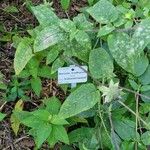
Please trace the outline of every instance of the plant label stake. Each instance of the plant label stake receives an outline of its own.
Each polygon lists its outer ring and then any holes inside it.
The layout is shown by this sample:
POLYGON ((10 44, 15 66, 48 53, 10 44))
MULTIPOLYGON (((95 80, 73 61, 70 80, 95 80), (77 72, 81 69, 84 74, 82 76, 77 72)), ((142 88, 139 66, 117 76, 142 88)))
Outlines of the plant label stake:
POLYGON ((87 69, 87 66, 80 66, 82 67, 81 69, 80 67, 73 65, 68 66, 70 67, 63 67, 58 69, 58 84, 71 84, 71 88, 75 88, 77 84, 78 83, 82 83, 87 82, 87 73, 82 69, 83 68, 87 71, 88 67, 87 69))

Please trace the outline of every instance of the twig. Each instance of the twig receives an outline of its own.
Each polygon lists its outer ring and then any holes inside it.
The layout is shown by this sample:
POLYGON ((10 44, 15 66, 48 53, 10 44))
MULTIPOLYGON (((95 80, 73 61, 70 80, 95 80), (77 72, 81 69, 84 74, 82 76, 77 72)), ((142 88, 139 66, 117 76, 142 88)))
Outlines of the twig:
MULTIPOLYGON (((135 119, 136 123, 136 129, 135 130, 136 134, 136 138, 138 137, 137 133, 138 135, 138 122, 139 118, 138 120, 139 112, 139 107, 138 109, 139 100, 139 96, 137 95, 135 95, 136 103, 136 115, 135 119)), ((138 142, 136 140, 135 146, 135 150, 138 150, 138 142)))
POLYGON ((111 142, 111 138, 105 125, 104 121, 102 117, 101 111, 99 110, 98 114, 99 112, 99 116, 101 120, 102 124, 107 135, 111 142))
MULTIPOLYGON (((24 136, 18 139, 14 142, 14 145, 23 140, 24 139, 30 138, 28 136, 24 136)), ((9 149, 11 145, 8 146, 2 150, 6 150, 9 149)))
POLYGON ((0 110, 1 112, 3 108, 7 102, 5 102, 1 105, 0 110))

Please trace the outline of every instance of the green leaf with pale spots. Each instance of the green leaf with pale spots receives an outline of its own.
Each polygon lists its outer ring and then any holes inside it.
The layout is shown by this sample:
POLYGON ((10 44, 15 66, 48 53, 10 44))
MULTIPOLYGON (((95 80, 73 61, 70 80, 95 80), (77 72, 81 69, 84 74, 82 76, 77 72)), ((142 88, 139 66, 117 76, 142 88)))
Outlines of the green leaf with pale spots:
POLYGON ((104 24, 106 24, 110 22, 114 22, 118 17, 118 10, 114 7, 116 6, 111 5, 113 4, 107 0, 101 0, 99 1, 93 6, 88 9, 87 10, 88 13, 98 22, 104 24))
POLYGON ((52 10, 53 9, 49 6, 47 5, 43 5, 42 3, 42 5, 31 7, 31 9, 33 13, 39 22, 41 26, 42 25, 44 26, 58 24, 59 20, 59 19, 52 10))
POLYGON ((31 42, 32 44, 31 39, 27 38, 24 38, 19 44, 16 51, 14 61, 14 67, 16 75, 19 75, 20 73, 24 68, 29 61, 34 55, 33 56, 31 45, 30 46, 31 42))
POLYGON ((85 14, 81 13, 82 14, 78 14, 75 18, 74 16, 73 20, 79 30, 89 30, 93 28, 93 23, 89 22, 86 17, 85 14))
POLYGON ((74 32, 76 30, 76 26, 74 22, 68 19, 62 19, 60 22, 59 26, 66 32, 74 32))
POLYGON ((110 33, 114 30, 115 30, 115 27, 113 25, 109 24, 110 25, 106 25, 100 28, 98 32, 98 37, 104 36, 110 33))
POLYGON ((129 72, 133 73, 134 75, 139 76, 146 70, 148 63, 148 61, 146 57, 143 57, 143 54, 141 54, 146 46, 147 46, 150 40, 150 19, 145 19, 137 26, 135 32, 132 37, 129 37, 128 34, 124 33, 114 33, 114 34, 109 36, 108 39, 108 45, 111 53, 114 58, 118 64, 119 65, 124 69, 129 72), (139 67, 142 68, 140 71, 139 67))
POLYGON ((81 31, 81 30, 77 32, 75 36, 76 41, 82 46, 87 49, 91 49, 91 41, 89 36, 85 31, 81 31))
POLYGON ((34 42, 34 52, 38 52, 46 49, 49 47, 54 45, 64 40, 65 40, 66 37, 62 30, 59 27, 55 26, 50 26, 45 28, 39 33, 38 34, 34 42))
POLYGON ((107 78, 112 76, 113 74, 114 66, 113 68, 113 63, 109 55, 106 51, 105 49, 99 48, 100 49, 95 49, 91 51, 89 58, 89 68, 91 73, 93 77, 97 79, 102 78, 107 78))
POLYGON ((99 90, 98 92, 93 84, 85 84, 81 86, 69 95, 69 96, 65 101, 62 106, 60 110, 59 115, 63 117, 64 118, 68 118, 76 115, 93 107, 100 99, 100 95, 99 90))
POLYGON ((132 72, 133 69, 134 59, 131 58, 133 58, 133 54, 136 53, 133 51, 135 50, 130 47, 130 40, 131 40, 129 36, 127 34, 123 33, 118 33, 111 35, 108 37, 108 41, 109 49, 116 62, 124 69, 129 72, 132 72))
POLYGON ((145 19, 141 21, 141 22, 136 29, 134 34, 132 38, 132 43, 134 43, 134 46, 136 50, 137 48, 139 52, 142 52, 145 47, 150 43, 150 18, 146 19, 145 19))

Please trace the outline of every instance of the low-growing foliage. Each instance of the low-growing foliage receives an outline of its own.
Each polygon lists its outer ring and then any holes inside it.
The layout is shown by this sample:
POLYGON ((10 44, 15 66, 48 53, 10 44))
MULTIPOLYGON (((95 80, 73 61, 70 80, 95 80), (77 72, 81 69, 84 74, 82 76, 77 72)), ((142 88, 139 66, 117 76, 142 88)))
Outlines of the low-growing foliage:
MULTIPOLYGON (((149 62, 150 56, 150 2, 141 0, 118 1, 112 0, 88 0, 89 5, 81 11, 78 15, 71 19, 61 19, 55 14, 53 9, 50 4, 46 2, 37 6, 30 6, 30 9, 37 19, 39 23, 34 29, 28 30, 28 34, 25 38, 15 34, 13 39, 16 50, 14 61, 15 78, 12 90, 18 94, 15 98, 22 98, 16 105, 11 118, 13 131, 17 134, 21 123, 29 128, 29 134, 33 136, 36 144, 36 148, 39 149, 45 141, 52 147, 61 142, 67 145, 59 144, 62 149, 78 148, 81 150, 93 150, 104 149, 131 150, 136 149, 141 150, 145 150, 150 143, 150 112, 150 77, 150 66, 149 62), (23 110, 23 100, 26 98, 24 93, 20 94, 19 90, 24 91, 31 88, 39 98, 41 98, 42 86, 42 82, 44 78, 57 80, 57 74, 58 68, 71 65, 87 65, 89 68, 88 75, 89 77, 87 83, 78 85, 75 89, 68 90, 69 95, 63 103, 55 97, 44 99, 42 96, 42 103, 37 109, 30 112, 23 110), (23 84, 26 80, 26 86, 23 84), (19 88, 23 85, 24 88, 19 88)), ((66 12, 71 2, 70 0, 61 0, 61 5, 66 12)), ((0 119, 3 119, 4 115, 0 114, 0 119)))

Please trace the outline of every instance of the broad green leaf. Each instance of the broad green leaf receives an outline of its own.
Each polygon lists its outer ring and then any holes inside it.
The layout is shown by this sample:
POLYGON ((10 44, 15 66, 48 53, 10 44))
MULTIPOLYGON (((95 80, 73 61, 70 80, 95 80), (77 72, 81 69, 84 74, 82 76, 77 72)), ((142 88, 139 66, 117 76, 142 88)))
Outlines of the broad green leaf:
POLYGON ((149 91, 150 89, 150 85, 143 85, 142 87, 141 85, 140 91, 142 92, 149 91))
POLYGON ((65 36, 61 29, 59 27, 55 26, 49 26, 45 28, 37 35, 37 36, 34 43, 34 52, 38 52, 46 49, 49 47, 54 45, 62 41, 63 39, 64 41, 65 36))
POLYGON ((108 37, 108 41, 109 49, 116 62, 124 69, 129 72, 133 72, 134 68, 134 60, 133 56, 135 53, 134 48, 133 50, 130 46, 130 40, 131 40, 127 34, 123 33, 119 33, 111 35, 108 37))
POLYGON ((23 38, 22 39, 19 35, 15 34, 12 38, 13 43, 13 47, 16 48, 17 48, 19 44, 22 40, 23 38))
MULTIPOLYGON (((135 127, 135 123, 134 122, 130 120, 124 119, 125 120, 120 121, 122 120, 118 120, 114 121, 114 128, 118 135, 124 140, 130 140, 136 137, 135 127)), ((139 134, 137 133, 138 134, 138 138, 139 138, 139 134)))
POLYGON ((55 125, 65 125, 69 124, 64 118, 58 115, 53 115, 51 119, 50 120, 51 123, 55 125))
POLYGON ((45 121, 49 121, 47 120, 51 119, 52 116, 47 110, 43 109, 37 109, 39 110, 32 111, 31 114, 40 120, 45 121))
POLYGON ((61 0, 61 5, 64 10, 67 10, 68 9, 71 2, 70 0, 61 0))
POLYGON ((21 123, 25 125, 26 126, 33 128, 37 128, 37 127, 42 125, 43 123, 44 125, 44 121, 42 121, 36 117, 35 116, 31 116, 27 118, 22 120, 21 123))
POLYGON ((27 68, 30 74, 31 75, 35 78, 37 78, 38 69, 39 67, 39 62, 40 64, 39 60, 34 57, 31 59, 30 60, 27 65, 27 68))
POLYGON ((137 91, 139 89, 139 85, 133 80, 129 80, 131 79, 128 80, 132 88, 137 91))
POLYGON ((38 76, 37 78, 32 78, 31 81, 31 86, 36 95, 39 97, 42 90, 42 85, 41 80, 38 76))
POLYGON ((29 71, 26 69, 24 70, 20 71, 22 72, 16 77, 21 78, 28 78, 30 75, 29 71))
MULTIPOLYGON (((91 41, 89 41, 90 43, 86 42, 88 41, 84 42, 82 39, 77 38, 78 40, 78 41, 75 39, 74 39, 71 41, 67 40, 63 42, 65 43, 61 44, 62 49, 64 50, 64 54, 62 55, 68 55, 66 56, 70 57, 74 56, 81 60, 85 62, 88 62, 89 54, 91 49, 90 49, 91 41)), ((88 38, 87 35, 88 37, 87 33, 85 36, 83 35, 84 38, 88 38)), ((85 33, 84 30, 83 32, 85 33)))
POLYGON ((107 78, 112 76, 113 75, 113 71, 114 67, 113 68, 113 63, 109 55, 106 51, 105 49, 99 48, 97 49, 95 49, 91 51, 89 58, 89 68, 91 73, 93 77, 97 79, 102 78, 107 78))
POLYGON ((75 18, 74 16, 73 20, 79 30, 89 30, 93 28, 93 24, 87 20, 86 16, 85 15, 81 13, 82 14, 78 14, 75 18))
POLYGON ((53 9, 49 7, 51 6, 45 5, 42 4, 42 5, 31 7, 31 9, 33 13, 41 25, 45 26, 48 25, 53 25, 58 23, 59 21, 59 19, 52 10, 53 9))
POLYGON ((52 130, 50 135, 47 140, 47 141, 51 148, 54 148, 55 145, 58 141, 59 140, 55 138, 55 134, 54 127, 56 125, 52 125, 52 130))
POLYGON ((0 121, 2 121, 5 117, 7 115, 0 112, 0 121))
POLYGON ((56 72, 57 72, 58 68, 62 67, 64 64, 65 63, 64 60, 60 59, 62 58, 58 58, 53 62, 51 70, 51 74, 52 74, 56 72))
POLYGON ((58 48, 53 47, 55 48, 53 48, 49 51, 46 59, 46 63, 47 65, 53 62, 57 57, 59 53, 60 52, 56 49, 58 48))
POLYGON ((90 38, 86 32, 82 31, 78 31, 75 36, 76 41, 82 46, 86 48, 87 49, 91 49, 91 42, 90 38))
POLYGON ((50 135, 52 130, 52 126, 49 124, 43 124, 42 126, 38 126, 36 132, 37 135, 35 140, 36 140, 37 147, 40 148, 43 143, 44 142, 45 142, 50 135))
POLYGON ((19 44, 16 51, 14 61, 14 67, 16 75, 20 75, 19 74, 24 68, 28 62, 33 56, 32 49, 30 43, 31 45, 31 39, 27 38, 24 38, 19 44))
POLYGON ((39 68, 38 71, 38 76, 45 78, 52 78, 51 73, 51 68, 48 66, 43 66, 39 68))
POLYGON ((139 81, 144 85, 146 85, 150 84, 150 64, 147 69, 144 73, 145 74, 143 74, 139 77, 139 81))
MULTIPOLYGON (((10 118, 11 124, 11 126, 16 136, 17 136, 18 131, 20 126, 20 122, 19 119, 14 115, 16 114, 12 114, 10 118)), ((19 111, 17 112, 22 111, 23 107, 23 102, 24 101, 20 100, 16 103, 14 110, 15 111, 19 111)))
POLYGON ((55 139, 56 139, 64 143, 69 144, 69 140, 66 130, 63 126, 59 125, 53 125, 53 130, 55 139))
MULTIPOLYGON (((140 93, 146 96, 149 97, 150 97, 150 90, 146 91, 140 93)), ((150 99, 149 99, 145 97, 141 96, 142 100, 146 103, 149 103, 150 101, 150 99)))
POLYGON ((114 22, 118 17, 118 12, 116 8, 107 0, 101 0, 99 1, 93 6, 88 9, 87 10, 88 13, 98 22, 104 24, 106 24, 110 22, 114 22))
POLYGON ((141 52, 142 52, 145 47, 150 43, 150 18, 149 18, 142 20, 141 23, 140 23, 135 31, 134 36, 133 34, 133 39, 132 43, 134 43, 135 48, 139 49, 137 50, 141 52))
POLYGON ((113 56, 116 61, 121 67, 127 71, 132 73, 137 76, 141 75, 145 70, 147 67, 148 61, 146 57, 142 54, 145 47, 148 45, 150 37, 149 35, 150 33, 150 27, 149 29, 150 23, 150 19, 145 19, 138 25, 137 26, 135 32, 132 37, 129 37, 127 34, 123 33, 117 33, 109 36, 108 41, 109 48, 113 56), (143 69, 140 69, 141 68, 143 69))
POLYGON ((81 86, 69 95, 69 96, 62 105, 61 109, 60 110, 59 115, 65 118, 68 118, 76 115, 93 107, 100 99, 100 93, 98 92, 93 84, 85 84, 81 86))
POLYGON ((137 76, 141 76, 146 70, 149 64, 149 60, 148 60, 147 56, 142 55, 138 57, 137 58, 134 64, 134 74, 137 76))
POLYGON ((108 37, 108 41, 109 49, 116 62, 124 69, 129 72, 132 73, 137 76, 141 75, 146 69, 148 65, 148 61, 147 57, 142 54, 140 54, 141 52, 141 50, 136 47, 137 44, 132 41, 134 40, 127 35, 128 34, 122 33, 118 33, 111 35, 108 37))
POLYGON ((76 26, 74 22, 68 19, 63 19, 60 21, 60 25, 59 26, 66 32, 72 32, 76 31, 76 26))
POLYGON ((79 128, 75 130, 74 130, 71 132, 70 132, 68 136, 69 136, 69 139, 70 143, 80 142, 86 139, 87 138, 88 138, 92 137, 92 133, 94 132, 93 128, 89 128, 81 127, 83 128, 79 128))
POLYGON ((146 145, 150 145, 150 131, 148 131, 146 132, 141 135, 141 139, 144 144, 146 145))
POLYGON ((61 106, 61 102, 55 97, 54 97, 44 100, 44 102, 46 105, 46 109, 50 114, 55 115, 53 114, 58 114, 59 111, 61 106))
POLYGON ((114 30, 115 30, 115 27, 110 24, 108 25, 106 25, 100 28, 98 32, 98 37, 104 36, 110 33, 114 30))
POLYGON ((135 143, 133 142, 123 141, 125 142, 122 142, 121 146, 121 150, 133 150, 135 146, 135 143))

